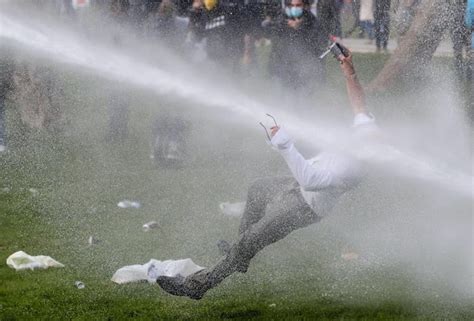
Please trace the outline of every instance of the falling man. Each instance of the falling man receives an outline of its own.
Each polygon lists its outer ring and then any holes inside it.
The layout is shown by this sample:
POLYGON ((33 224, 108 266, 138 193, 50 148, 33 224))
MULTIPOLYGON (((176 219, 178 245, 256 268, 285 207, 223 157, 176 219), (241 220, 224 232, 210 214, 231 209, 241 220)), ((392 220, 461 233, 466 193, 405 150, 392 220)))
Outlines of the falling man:
MULTIPOLYGON (((293 176, 264 178, 256 181, 249 189, 245 210, 240 224, 238 240, 230 247, 226 254, 214 267, 201 270, 186 277, 179 276, 171 277, 162 276, 157 278, 157 283, 168 293, 179 296, 187 296, 193 299, 201 299, 206 292, 216 286, 226 278, 235 272, 245 273, 252 258, 263 248, 284 238, 293 231, 320 221, 334 206, 341 195, 357 186, 366 175, 363 164, 357 159, 345 153, 335 152, 322 152, 312 159, 306 160, 299 152, 287 132, 278 126, 273 126, 271 130, 271 144, 284 158, 293 176)), ((349 99, 354 115, 353 129, 362 133, 377 132, 377 127, 374 118, 366 109, 364 92, 356 76, 352 61, 352 57, 350 53, 346 56, 342 54, 337 57, 345 76, 349 99)))

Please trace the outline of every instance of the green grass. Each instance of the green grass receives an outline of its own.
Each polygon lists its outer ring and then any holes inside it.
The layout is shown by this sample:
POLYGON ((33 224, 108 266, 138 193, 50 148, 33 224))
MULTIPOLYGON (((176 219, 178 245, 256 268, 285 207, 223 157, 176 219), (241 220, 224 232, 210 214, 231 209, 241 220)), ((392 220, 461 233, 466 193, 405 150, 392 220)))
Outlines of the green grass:
MULTIPOLYGON (((72 121, 65 134, 59 137, 53 133, 28 131, 22 127, 13 108, 9 112, 9 123, 16 126, 10 130, 10 152, 0 158, 0 187, 9 187, 10 191, 0 192, 0 263, 0 320, 190 320, 247 319, 270 320, 474 320, 473 303, 459 298, 449 286, 416 284, 403 265, 368 269, 362 268, 359 262, 341 261, 340 254, 346 243, 328 223, 295 232, 284 240, 262 251, 254 260, 247 274, 235 274, 199 301, 169 296, 156 286, 145 283, 117 285, 110 281, 112 274, 121 266, 146 262, 151 258, 162 259, 191 257, 197 264, 210 266, 219 258, 215 246, 216 239, 235 239, 238 221, 221 216, 217 206, 221 201, 236 201, 245 198, 247 185, 257 177, 287 173, 284 165, 265 144, 258 129, 250 132, 236 123, 220 123, 205 113, 188 113, 185 106, 165 105, 157 98, 143 91, 133 94, 129 139, 123 144, 110 145, 104 142, 106 119, 104 109, 99 108, 105 101, 101 86, 70 74, 66 95, 71 100, 65 113, 72 121), (172 107, 193 121, 189 164, 180 170, 154 168, 149 158, 149 130, 152 116, 172 107), (66 268, 16 272, 4 263, 9 255, 21 249, 32 255, 48 255, 65 264, 66 268), (144 206, 138 210, 123 210, 115 205, 124 198, 139 200, 144 206), (156 231, 144 233, 140 226, 153 218, 161 225, 156 231), (89 247, 86 240, 92 234, 102 241, 98 245, 89 247), (87 287, 79 291, 74 285, 75 280, 82 280, 87 287), (28 188, 36 188, 40 193, 33 197, 28 188)), ((371 56, 357 56, 362 61, 370 59, 363 77, 368 80, 384 62, 371 56)), ((333 72, 337 65, 330 62, 330 83, 338 88, 342 83, 340 77, 333 72)), ((381 214, 362 213, 374 219, 381 214)), ((344 95, 339 95, 335 101, 345 101, 344 95)))

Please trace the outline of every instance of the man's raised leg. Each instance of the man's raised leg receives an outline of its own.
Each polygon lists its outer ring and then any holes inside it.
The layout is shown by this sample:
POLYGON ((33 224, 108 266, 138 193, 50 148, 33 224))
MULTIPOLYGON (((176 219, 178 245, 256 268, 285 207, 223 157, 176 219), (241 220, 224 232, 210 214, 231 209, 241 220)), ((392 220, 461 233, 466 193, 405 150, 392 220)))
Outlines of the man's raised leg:
POLYGON ((275 177, 261 178, 252 183, 248 190, 248 193, 244 213, 241 219, 239 230, 239 234, 244 233, 249 227, 261 220, 265 213, 268 203, 271 202, 274 197, 283 192, 296 181, 290 176, 284 176, 282 177, 275 177))
POLYGON ((275 207, 273 215, 264 216, 256 223, 252 225, 244 232, 240 235, 239 239, 232 247, 228 255, 219 261, 213 268, 200 271, 185 278, 179 276, 174 278, 164 277, 160 277, 157 281, 164 290, 172 294, 182 296, 187 296, 194 299, 199 299, 210 289, 216 286, 226 278, 237 271, 245 271, 251 259, 263 248, 282 239, 295 230, 312 224, 319 221, 320 217, 314 212, 304 200, 298 187, 297 187, 280 194, 278 198, 273 199, 272 203, 275 207))

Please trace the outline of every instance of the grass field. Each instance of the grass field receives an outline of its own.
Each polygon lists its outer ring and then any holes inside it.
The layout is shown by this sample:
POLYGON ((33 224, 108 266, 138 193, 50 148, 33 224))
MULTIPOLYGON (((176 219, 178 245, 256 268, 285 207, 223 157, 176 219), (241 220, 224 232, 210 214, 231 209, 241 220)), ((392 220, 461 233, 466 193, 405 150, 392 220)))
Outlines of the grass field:
MULTIPOLYGON (((112 274, 123 265, 143 264, 151 258, 162 259, 191 257, 198 265, 210 266, 220 258, 215 245, 218 239, 235 239, 239 221, 223 216, 218 209, 219 202, 244 200, 248 184, 257 177, 288 173, 285 166, 266 145, 259 129, 250 131, 236 123, 222 122, 206 113, 190 113, 185 107, 167 103, 159 110, 175 108, 193 123, 188 162, 181 170, 155 168, 149 157, 150 125, 156 102, 163 102, 149 93, 140 91, 133 94, 129 138, 124 144, 107 144, 104 140, 106 123, 105 96, 94 81, 71 75, 66 93, 70 102, 64 114, 72 120, 63 134, 30 131, 22 127, 13 108, 9 112, 10 151, 0 157, 0 262, 0 320, 189 320, 248 319, 267 320, 474 320, 474 306, 470 298, 457 293, 455 287, 434 275, 427 280, 415 277, 409 267, 401 262, 364 265, 364 260, 346 261, 341 259, 341 253, 352 246, 338 228, 340 224, 353 227, 355 233, 365 234, 361 221, 377 220, 389 213, 408 215, 399 205, 407 201, 416 212, 415 203, 430 193, 441 193, 423 190, 416 183, 396 192, 397 180, 381 183, 375 179, 347 199, 327 222, 295 232, 286 239, 265 249, 254 259, 248 273, 234 275, 199 301, 169 296, 157 286, 145 283, 118 285, 110 281, 112 274), (49 255, 64 264, 66 268, 16 272, 5 264, 6 258, 19 249, 33 255, 49 255), (369 195, 386 201, 368 208, 362 204, 348 205, 351 199, 369 195), (120 209, 115 205, 122 199, 137 199, 144 205, 139 209, 120 209), (140 225, 151 220, 159 221, 160 228, 144 233, 140 225), (87 245, 90 234, 102 241, 93 247, 87 245), (85 289, 77 289, 73 283, 78 280, 85 282, 85 289), (360 213, 359 217, 347 217, 347 213, 360 213), (395 192, 383 193, 383 188, 392 188, 395 192), (39 191, 37 195, 30 193, 30 187, 39 191)), ((357 57, 365 67, 363 78, 369 79, 381 66, 384 60, 369 55, 357 57)), ((341 103, 345 100, 341 79, 330 64, 330 82, 339 89, 341 103)), ((445 210, 459 212, 471 223, 469 206, 461 201, 457 208, 445 210)), ((380 106, 381 115, 391 115, 380 106)), ((430 258, 430 254, 420 251, 422 257, 430 258)), ((448 253, 445 260, 457 259, 448 253)), ((403 117, 415 113, 407 110, 403 117)), ((427 258, 427 269, 433 268, 427 258)))

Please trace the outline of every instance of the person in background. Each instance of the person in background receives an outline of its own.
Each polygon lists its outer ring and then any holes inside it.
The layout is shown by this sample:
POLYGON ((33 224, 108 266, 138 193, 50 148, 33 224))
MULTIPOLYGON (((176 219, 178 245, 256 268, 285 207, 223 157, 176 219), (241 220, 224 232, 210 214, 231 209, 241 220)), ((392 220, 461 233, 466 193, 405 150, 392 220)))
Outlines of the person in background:
MULTIPOLYGON (((472 51, 474 51, 474 0, 467 0, 466 15, 465 19, 466 27, 468 27, 471 31, 471 58, 474 58, 472 55, 472 51)), ((472 68, 472 63, 471 66, 472 68)))
MULTIPOLYGON (((465 25, 470 29, 471 35, 471 44, 470 57, 470 61, 468 69, 468 78, 472 81, 473 72, 474 68, 474 0, 468 0, 467 3, 465 18, 465 25)), ((473 90, 471 90, 471 95, 473 94, 473 90)))
POLYGON ((234 71, 239 70, 241 65, 250 63, 253 49, 252 33, 256 28, 259 22, 259 17, 253 16, 253 11, 247 6, 242 3, 232 2, 224 2, 217 0, 203 0, 202 4, 196 0, 190 13, 190 29, 193 33, 195 40, 199 42, 205 39, 205 51, 209 59, 221 65, 229 67, 234 71))
POLYGON ((321 25, 322 30, 321 31, 326 37, 328 39, 331 37, 342 38, 342 30, 340 18, 340 13, 342 8, 344 4, 344 0, 319 0, 316 5, 316 9, 317 17, 321 25))
POLYGON ((374 25, 375 30, 376 48, 378 53, 383 49, 386 53, 387 49, 390 32, 390 12, 389 14, 391 4, 391 0, 375 0, 374 25))
POLYGON ((171 0, 164 0, 160 2, 155 2, 150 8, 145 24, 145 32, 147 35, 156 37, 166 42, 166 43, 170 43, 175 41, 175 32, 176 28, 175 24, 176 10, 175 6, 171 0))
POLYGON ((179 167, 183 165, 186 159, 187 151, 187 145, 190 129, 189 123, 180 116, 176 115, 160 115, 154 119, 152 127, 152 158, 156 166, 169 167, 179 167))
POLYGON ((268 16, 262 23, 264 37, 270 39, 272 43, 272 47, 269 60, 269 72, 271 76, 282 82, 284 86, 307 93, 311 92, 316 82, 320 84, 325 82, 325 63, 319 59, 319 55, 325 50, 328 43, 327 35, 325 30, 320 24, 319 20, 314 16, 310 10, 310 2, 307 0, 290 0, 286 5, 285 9, 277 19, 273 19, 268 16))
POLYGON ((471 33, 471 45, 468 60, 469 61, 468 72, 467 78, 470 83, 470 99, 469 103, 470 113, 471 120, 474 120, 474 91, 472 81, 473 83, 474 63, 474 0, 468 0, 467 3, 465 18, 465 25, 470 29, 471 33))
POLYGON ((373 28, 374 20, 374 12, 373 1, 375 0, 360 0, 360 9, 359 18, 361 27, 363 31, 367 36, 369 38, 370 44, 374 38, 374 32, 373 28))
POLYGON ((4 45, 0 45, 0 153, 5 152, 7 148, 6 135, 5 117, 6 101, 9 94, 13 87, 13 75, 14 65, 13 60, 10 54, 4 45))
MULTIPOLYGON (((108 131, 106 135, 106 141, 111 143, 122 142, 128 137, 128 124, 130 99, 128 94, 122 90, 117 90, 114 86, 109 95, 107 109, 109 118, 108 127, 108 131)), ((110 15, 117 25, 116 33, 113 36, 113 42, 118 50, 123 46, 121 34, 120 33, 122 28, 129 25, 129 15, 128 13, 130 6, 129 0, 113 0, 110 4, 110 15)))
MULTIPOLYGON (((328 214, 344 193, 355 188, 364 178, 367 172, 360 160, 339 151, 323 151, 315 159, 307 160, 301 155, 287 132, 282 128, 276 126, 271 128, 271 144, 280 154, 286 162, 292 175, 287 177, 275 177, 260 179, 250 186, 244 213, 240 225, 238 239, 229 249, 227 255, 213 267, 201 270, 184 278, 180 275, 173 277, 162 276, 157 278, 157 282, 163 290, 173 295, 186 296, 197 300, 202 298, 207 291, 215 287, 235 272, 246 273, 252 258, 266 247, 284 238, 292 232, 320 221, 328 214)), ((362 148, 367 142, 368 136, 378 132, 373 116, 365 108, 364 93, 356 75, 351 56, 346 57, 341 55, 337 59, 341 61, 341 67, 346 79, 347 90, 354 115, 354 128, 361 140, 362 148)))
POLYGON ((456 0, 455 5, 451 6, 450 17, 450 23, 448 28, 450 37, 453 45, 454 63, 455 68, 458 78, 462 81, 469 77, 469 65, 464 58, 464 51, 469 55, 470 29, 464 24, 466 9, 466 0, 456 0))

